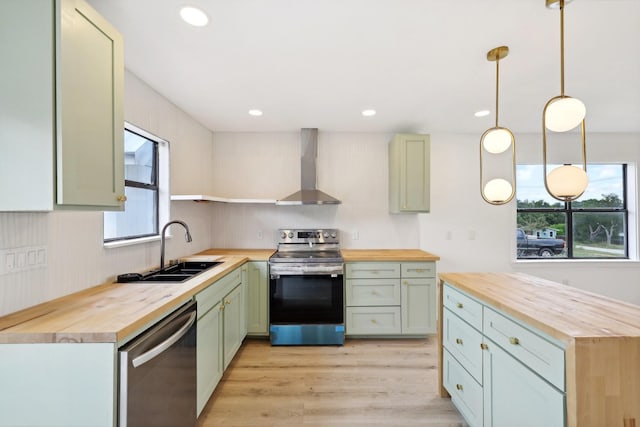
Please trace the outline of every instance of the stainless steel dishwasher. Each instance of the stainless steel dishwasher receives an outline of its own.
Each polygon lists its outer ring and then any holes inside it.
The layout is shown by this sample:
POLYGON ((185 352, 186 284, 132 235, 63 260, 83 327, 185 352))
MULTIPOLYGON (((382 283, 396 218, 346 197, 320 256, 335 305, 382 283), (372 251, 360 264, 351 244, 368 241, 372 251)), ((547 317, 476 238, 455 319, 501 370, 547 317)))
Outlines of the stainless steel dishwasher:
POLYGON ((119 349, 120 384, 119 389, 119 427, 196 427, 196 301, 191 301, 169 315, 123 347, 119 349))

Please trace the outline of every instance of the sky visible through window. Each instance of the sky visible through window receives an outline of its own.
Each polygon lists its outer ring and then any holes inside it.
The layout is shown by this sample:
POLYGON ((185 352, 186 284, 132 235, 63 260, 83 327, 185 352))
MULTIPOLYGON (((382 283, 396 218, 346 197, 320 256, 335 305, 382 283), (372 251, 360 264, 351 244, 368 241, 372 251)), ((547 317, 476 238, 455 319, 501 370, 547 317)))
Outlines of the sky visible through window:
MULTIPOLYGON (((587 168, 589 183, 585 193, 577 200, 602 199, 602 194, 608 194, 615 193, 622 199, 622 169, 620 165, 593 165, 589 164, 587 168)), ((522 201, 526 200, 531 201, 545 200, 552 205, 559 202, 548 194, 544 186, 544 178, 542 165, 517 165, 517 200, 522 201)), ((549 172, 560 165, 548 165, 548 172, 549 172)))

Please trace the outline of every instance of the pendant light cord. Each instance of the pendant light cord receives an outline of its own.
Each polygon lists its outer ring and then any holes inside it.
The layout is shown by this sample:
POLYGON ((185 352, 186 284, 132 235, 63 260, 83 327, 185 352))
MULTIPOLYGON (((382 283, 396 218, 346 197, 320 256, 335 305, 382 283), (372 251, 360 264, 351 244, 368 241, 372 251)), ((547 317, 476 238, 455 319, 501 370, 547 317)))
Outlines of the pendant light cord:
POLYGON ((500 60, 499 57, 496 61, 496 104, 495 125, 496 129, 498 126, 499 106, 498 108, 499 92, 499 64, 500 60))
POLYGON ((561 56, 560 61, 561 62, 560 66, 561 70, 560 69, 561 81, 561 95, 563 98, 565 93, 564 82, 565 82, 564 75, 564 0, 560 0, 560 32, 560 52, 561 56))

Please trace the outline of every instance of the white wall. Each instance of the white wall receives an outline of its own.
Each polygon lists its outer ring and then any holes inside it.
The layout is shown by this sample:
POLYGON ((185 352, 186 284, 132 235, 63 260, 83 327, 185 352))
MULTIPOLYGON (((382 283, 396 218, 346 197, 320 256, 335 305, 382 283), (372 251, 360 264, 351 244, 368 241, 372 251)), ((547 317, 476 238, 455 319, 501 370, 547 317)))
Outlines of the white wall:
MULTIPOLYGON (((317 184, 319 189, 341 200, 343 204, 318 206, 228 205, 216 205, 218 214, 214 226, 213 244, 220 247, 275 247, 277 228, 332 227, 341 229, 342 246, 346 248, 419 248, 418 215, 389 215, 388 210, 388 142, 393 136, 386 134, 343 133, 326 133, 320 130, 318 140, 317 184), (261 240, 257 238, 259 230, 265 237, 261 240), (352 239, 355 231, 360 237, 356 240, 352 239)), ((226 197, 280 199, 300 189, 300 133, 214 133, 214 194, 226 197)))
MULTIPOLYGON (((5 314, 114 279, 117 274, 143 270, 159 264, 159 242, 118 248, 106 249, 102 245, 103 216, 102 212, 55 212, 48 213, 0 213, 0 249, 33 246, 46 246, 48 255, 47 267, 23 272, 0 276, 0 315, 5 314)), ((207 192, 212 181, 209 165, 212 153, 211 133, 127 71, 125 83, 125 118, 136 125, 170 142, 173 164, 189 164, 187 168, 172 168, 172 185, 176 190, 187 187, 207 192)), ((190 227, 193 237, 192 244, 185 244, 181 230, 174 231, 177 235, 167 242, 167 259, 187 255, 211 247, 212 223, 210 216, 211 206, 180 202, 172 204, 172 219, 184 219, 190 227)))

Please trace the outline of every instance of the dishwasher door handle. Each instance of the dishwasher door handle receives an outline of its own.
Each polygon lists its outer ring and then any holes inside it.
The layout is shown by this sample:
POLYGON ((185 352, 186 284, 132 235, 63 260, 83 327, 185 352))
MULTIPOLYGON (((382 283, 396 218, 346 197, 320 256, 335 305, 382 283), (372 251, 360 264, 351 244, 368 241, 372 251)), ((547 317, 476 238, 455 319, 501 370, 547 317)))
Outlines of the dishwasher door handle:
POLYGON ((132 365, 136 368, 151 360, 166 350, 183 337, 195 322, 197 315, 195 311, 190 314, 189 318, 181 328, 164 341, 146 352, 132 359, 132 365))

